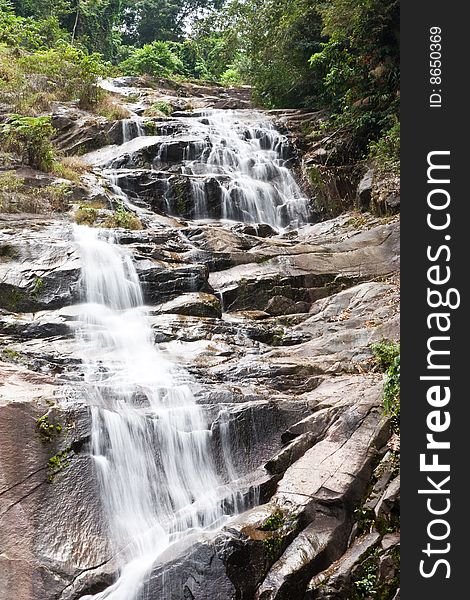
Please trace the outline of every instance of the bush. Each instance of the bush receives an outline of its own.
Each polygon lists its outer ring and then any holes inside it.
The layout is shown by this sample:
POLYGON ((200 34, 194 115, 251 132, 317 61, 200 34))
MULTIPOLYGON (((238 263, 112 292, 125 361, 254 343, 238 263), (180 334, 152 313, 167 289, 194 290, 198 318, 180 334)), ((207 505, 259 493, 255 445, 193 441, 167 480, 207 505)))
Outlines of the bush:
POLYGON ((104 224, 105 227, 114 228, 123 228, 131 230, 137 230, 142 229, 142 224, 139 218, 128 210, 126 210, 122 203, 119 203, 112 217, 107 219, 104 224))
POLYGON ((164 101, 157 101, 150 107, 145 111, 144 115, 150 117, 158 117, 162 115, 167 116, 171 116, 173 111, 173 107, 168 102, 164 101))
POLYGON ((220 83, 225 86, 235 86, 243 84, 243 80, 239 71, 235 67, 230 67, 221 75, 220 79, 220 83))
POLYGON ((47 91, 54 93, 55 98, 63 101, 78 99, 81 108, 88 109, 96 106, 102 97, 104 92, 98 85, 98 79, 109 74, 110 66, 102 62, 101 56, 97 53, 88 54, 80 49, 68 44, 63 44, 58 47, 40 51, 27 55, 22 56, 18 61, 18 65, 25 74, 32 76, 45 76, 47 83, 47 91))
POLYGON ((50 117, 29 117, 18 115, 12 115, 7 123, 0 125, 0 136, 4 139, 7 150, 18 153, 21 157, 22 161, 32 167, 45 171, 50 171, 53 166, 54 158, 51 138, 54 132, 50 117))
POLYGON ((173 75, 182 75, 184 72, 184 66, 181 59, 171 50, 170 42, 156 41, 139 48, 135 49, 126 60, 122 62, 120 66, 125 74, 134 76, 146 74, 157 77, 169 77, 173 75))
POLYGON ((79 156, 66 156, 54 162, 52 170, 55 175, 64 179, 67 179, 79 184, 81 176, 85 174, 91 170, 91 166, 86 163, 79 156))
POLYGON ((57 17, 52 17, 38 20, 16 16, 11 6, 0 3, 0 44, 5 44, 13 48, 21 48, 30 51, 34 51, 47 48, 69 38, 69 34, 61 28, 57 17))
POLYGON ((80 206, 75 213, 74 219, 77 224, 83 224, 91 226, 94 225, 98 217, 98 211, 96 208, 84 206, 80 206))

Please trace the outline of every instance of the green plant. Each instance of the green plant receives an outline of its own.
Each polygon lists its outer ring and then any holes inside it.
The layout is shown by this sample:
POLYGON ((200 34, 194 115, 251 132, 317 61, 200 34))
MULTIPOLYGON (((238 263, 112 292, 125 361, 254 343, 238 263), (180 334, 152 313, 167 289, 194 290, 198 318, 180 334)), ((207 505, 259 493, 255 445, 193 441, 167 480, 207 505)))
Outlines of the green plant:
POLYGON ((3 356, 9 360, 13 360, 15 361, 19 359, 20 359, 20 353, 10 348, 4 348, 2 351, 3 356))
POLYGON ((225 86, 237 86, 243 84, 243 79, 239 71, 236 67, 230 67, 220 75, 220 83, 225 86))
POLYGON ((162 101, 157 101, 157 102, 153 104, 153 106, 156 110, 161 112, 162 113, 167 116, 171 116, 172 112, 173 112, 173 108, 168 102, 162 101))
POLYGON ((388 171, 398 174, 400 171, 400 124, 397 120, 394 125, 387 131, 376 141, 372 141, 369 145, 369 157, 373 160, 375 165, 378 170, 383 172, 388 171))
POLYGON ((36 427, 39 433, 40 438, 42 442, 47 444, 51 443, 55 436, 60 435, 63 429, 62 424, 58 421, 50 421, 48 412, 42 416, 36 420, 36 427))
POLYGON ((80 183, 81 177, 83 175, 90 171, 91 167, 78 156, 69 156, 65 157, 62 157, 55 161, 53 165, 53 173, 59 177, 66 179, 75 183, 80 183))
POLYGON ((383 341, 372 345, 372 349, 377 363, 385 375, 383 400, 385 414, 391 417, 393 430, 397 432, 399 427, 400 411, 400 345, 394 342, 383 341))
POLYGON ((44 282, 42 278, 41 277, 37 277, 34 282, 34 285, 31 294, 32 297, 36 299, 39 297, 44 286, 44 282))
POLYGON ((273 512, 263 523, 259 528, 260 530, 265 531, 275 531, 279 529, 285 525, 286 521, 286 517, 282 511, 278 509, 273 512))
POLYGON ((0 136, 5 142, 7 149, 18 153, 23 161, 34 168, 46 171, 52 170, 53 162, 53 149, 51 139, 54 132, 50 117, 27 117, 19 115, 12 115, 6 123, 0 125, 0 136))
POLYGON ((169 43, 162 41, 155 41, 132 51, 129 57, 121 63, 120 67, 126 75, 142 75, 146 74, 158 77, 168 77, 177 74, 182 74, 184 70, 183 64, 179 57, 173 52, 169 43))
POLYGON ((48 474, 47 479, 48 483, 52 483, 54 479, 55 475, 62 471, 70 466, 70 460, 73 452, 70 446, 65 449, 57 453, 51 457, 48 461, 48 474))
POLYGON ((139 218, 131 212, 125 209, 122 203, 118 203, 116 208, 112 217, 110 217, 105 221, 104 226, 111 228, 123 228, 131 230, 135 230, 142 229, 142 224, 139 218))
POLYGON ((85 206, 80 206, 75 213, 74 219, 77 224, 82 224, 91 226, 94 225, 98 217, 98 211, 96 208, 85 206))

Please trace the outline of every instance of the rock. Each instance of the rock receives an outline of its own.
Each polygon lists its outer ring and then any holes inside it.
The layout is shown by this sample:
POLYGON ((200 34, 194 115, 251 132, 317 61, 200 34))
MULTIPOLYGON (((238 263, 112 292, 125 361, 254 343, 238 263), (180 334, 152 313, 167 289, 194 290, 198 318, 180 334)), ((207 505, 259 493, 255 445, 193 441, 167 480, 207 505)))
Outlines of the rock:
POLYGON ((384 173, 374 179, 374 183, 371 200, 371 207, 374 213, 381 216, 395 214, 399 211, 400 205, 400 180, 399 175, 392 173, 384 173))
POLYGON ((377 517, 389 516, 392 511, 398 514, 399 510, 400 490, 400 477, 398 474, 390 483, 375 507, 375 513, 377 517))
POLYGON ((207 269, 202 265, 180 265, 178 264, 170 265, 156 261, 144 260, 140 260, 136 265, 141 283, 145 301, 148 304, 160 304, 162 301, 171 300, 182 293, 197 292, 204 292, 209 293, 213 291, 207 280, 208 274, 207 269))
POLYGON ((357 207, 362 211, 369 210, 371 202, 372 190, 373 186, 374 170, 369 168, 363 177, 360 182, 357 189, 357 207))
POLYGON ((310 305, 306 302, 295 302, 284 296, 275 296, 270 298, 266 306, 265 311, 269 314, 277 316, 282 315, 290 314, 303 313, 308 312, 310 305))
POLYGON ((312 573, 335 560, 341 553, 344 543, 344 536, 345 524, 343 519, 328 515, 319 515, 309 526, 300 533, 296 537, 284 552, 281 557, 271 568, 268 574, 255 595, 255 600, 290 600, 294 598, 301 598, 312 573))
POLYGON ((219 300, 211 294, 201 293, 195 293, 185 294, 174 299, 157 308, 157 312, 183 315, 199 317, 203 317, 220 318, 222 314, 219 300))
POLYGON ((107 560, 109 553, 101 519, 98 495, 90 457, 81 454, 80 437, 88 434, 83 426, 86 415, 76 406, 70 413, 58 407, 63 391, 53 378, 29 371, 22 366, 0 364, 1 382, 0 389, 0 434, 2 441, 2 452, 0 458, 0 513, 1 517, 0 542, 2 548, 0 590, 8 589, 15 598, 45 600, 56 597, 80 571, 107 560), (48 482, 51 472, 48 459, 69 447, 76 449, 67 452, 70 465, 54 476, 52 484, 48 482), (60 424, 62 429, 52 435, 50 441, 41 435, 36 420, 44 415, 48 415, 47 423, 60 424), (76 429, 78 419, 82 424, 76 429))
POLYGON ((331 600, 340 598, 346 600, 349 596, 348 591, 351 585, 351 575, 356 565, 360 563, 370 550, 376 546, 380 538, 379 534, 375 532, 364 535, 356 540, 352 546, 335 562, 324 571, 313 577, 308 586, 307 591, 304 597, 305 600, 331 600))
POLYGON ((15 259, 0 263, 0 306, 12 312, 33 311, 44 309, 57 308, 75 303, 79 300, 79 288, 80 264, 75 246, 70 238, 71 234, 70 226, 61 224, 54 224, 40 227, 36 230, 11 228, 4 229, 0 237, 0 245, 7 245, 15 259))
POLYGON ((304 252, 284 254, 281 260, 278 256, 256 263, 244 264, 211 274, 209 280, 213 288, 222 295, 224 307, 228 311, 258 308, 263 310, 273 296, 284 296, 295 302, 307 302, 311 303, 357 283, 366 278, 395 272, 398 266, 393 257, 399 241, 397 224, 375 227, 350 239, 334 244, 329 247, 305 248, 304 252))

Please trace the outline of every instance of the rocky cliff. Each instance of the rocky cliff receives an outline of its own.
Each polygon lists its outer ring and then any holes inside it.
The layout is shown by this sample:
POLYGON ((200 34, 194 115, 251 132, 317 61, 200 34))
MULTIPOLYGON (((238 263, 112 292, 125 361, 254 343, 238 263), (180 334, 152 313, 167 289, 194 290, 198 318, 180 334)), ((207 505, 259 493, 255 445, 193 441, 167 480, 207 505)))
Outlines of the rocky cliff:
MULTIPOLYGON (((390 211, 351 210, 364 193, 353 177, 345 205, 326 221, 308 181, 301 192, 311 200, 310 221, 294 228, 223 219, 223 182, 204 179, 207 218, 201 220, 192 182, 198 177, 179 168, 194 140, 183 129, 185 118, 205 108, 248 108, 247 89, 231 93, 217 88, 147 89, 128 81, 116 90, 144 121, 108 122, 67 105, 57 105, 53 118, 57 147, 67 155, 83 154, 84 171, 78 181, 59 180, 15 164, 7 166, 22 182, 10 195, 10 212, 0 213, 0 329, 1 333, 0 434, 0 596, 21 600, 73 600, 104 590, 115 578, 120 558, 108 544, 90 448, 90 413, 80 391, 84 370, 74 333, 79 323, 81 257, 73 237, 73 220, 111 228, 117 242, 128 249, 139 275, 157 345, 191 375, 197 401, 204 411, 215 452, 221 454, 221 435, 228 436, 237 487, 247 509, 219 530, 193 536, 170 547, 155 564, 141 597, 146 600, 272 600, 398 598, 399 500, 398 443, 383 409, 383 377, 374 360, 371 343, 399 339, 399 221, 390 211), (23 210, 33 191, 66 184, 67 192, 59 211, 41 201, 34 212, 23 210), (159 101, 173 107, 169 117, 148 110, 159 101), (135 137, 142 122, 147 136, 135 137), (114 169, 112 184, 104 171, 114 169)), ((284 159, 300 173, 305 164, 305 149, 293 139, 286 146, 284 159)), ((288 128, 291 113, 267 115, 276 124, 288 128)))

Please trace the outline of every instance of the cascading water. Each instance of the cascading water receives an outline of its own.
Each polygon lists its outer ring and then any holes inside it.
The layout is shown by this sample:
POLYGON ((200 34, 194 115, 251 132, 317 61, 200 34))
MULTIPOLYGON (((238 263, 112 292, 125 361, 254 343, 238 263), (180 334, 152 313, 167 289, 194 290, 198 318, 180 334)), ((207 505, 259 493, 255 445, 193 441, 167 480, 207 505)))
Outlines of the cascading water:
MULTIPOLYGON (((145 130, 132 119, 123 124, 125 142, 121 148, 102 149, 89 155, 89 161, 104 168, 122 183, 124 191, 139 195, 132 183, 126 190, 126 175, 133 175, 135 168, 141 168, 140 153, 146 148, 152 148, 155 154, 147 170, 159 184, 153 191, 163 211, 175 216, 181 216, 181 206, 191 204, 191 219, 217 219, 255 223, 266 223, 277 229, 299 226, 308 222, 310 217, 309 201, 302 192, 289 165, 291 149, 286 137, 277 130, 264 114, 246 110, 212 110, 173 117, 168 128, 175 133, 163 135, 165 128, 159 127, 160 135, 145 136, 145 130), (182 195, 190 198, 190 202, 182 201, 182 195)), ((148 190, 143 190, 145 194, 148 202, 148 190)))
POLYGON ((287 166, 289 147, 286 137, 279 133, 268 119, 260 113, 237 110, 209 110, 191 120, 190 134, 195 134, 202 139, 189 145, 183 165, 183 173, 194 176, 192 186, 199 216, 207 216, 208 210, 201 203, 201 181, 214 176, 219 182, 222 199, 222 218, 245 222, 266 223, 278 228, 305 223, 309 217, 309 203, 296 182, 292 172, 287 166))
MULTIPOLYGON (((190 388, 189 374, 169 362, 154 345, 152 331, 147 319, 137 274, 129 255, 111 240, 102 239, 97 231, 86 227, 76 227, 76 238, 83 258, 82 283, 86 302, 83 306, 82 326, 77 335, 85 366, 85 385, 92 414, 92 451, 101 488, 104 513, 109 530, 110 540, 123 565, 118 580, 103 592, 82 598, 101 600, 143 600, 142 591, 147 576, 158 555, 174 541, 196 530, 220 527, 228 517, 223 507, 236 505, 238 496, 223 485, 217 474, 211 447, 211 434, 201 409, 196 403, 190 388)), ((227 479, 234 477, 233 467, 229 462, 229 452, 226 447, 222 453, 226 459, 227 479)))

